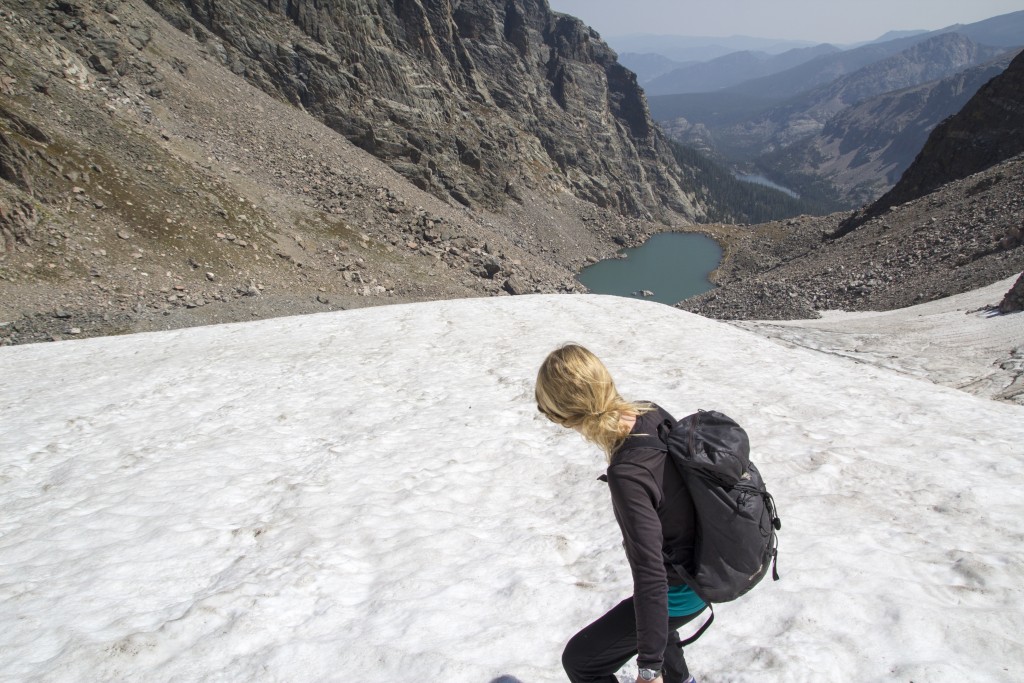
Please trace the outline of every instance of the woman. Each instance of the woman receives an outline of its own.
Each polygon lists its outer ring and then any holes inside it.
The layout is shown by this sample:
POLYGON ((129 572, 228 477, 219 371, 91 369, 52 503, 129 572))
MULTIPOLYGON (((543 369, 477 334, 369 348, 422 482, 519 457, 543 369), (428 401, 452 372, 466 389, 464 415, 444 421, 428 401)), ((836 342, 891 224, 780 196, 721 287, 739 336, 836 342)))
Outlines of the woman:
POLYGON ((634 594, 574 636, 563 653, 562 663, 572 683, 616 683, 615 673, 636 654, 639 671, 637 683, 695 683, 686 666, 676 629, 695 618, 707 606, 665 561, 688 566, 693 560, 694 505, 681 477, 657 437, 657 425, 673 417, 655 404, 626 401, 620 396, 606 367, 595 355, 580 345, 568 344, 548 354, 538 373, 535 391, 539 411, 558 425, 575 430, 604 450, 608 458, 607 478, 615 517, 620 528, 634 583, 634 594))

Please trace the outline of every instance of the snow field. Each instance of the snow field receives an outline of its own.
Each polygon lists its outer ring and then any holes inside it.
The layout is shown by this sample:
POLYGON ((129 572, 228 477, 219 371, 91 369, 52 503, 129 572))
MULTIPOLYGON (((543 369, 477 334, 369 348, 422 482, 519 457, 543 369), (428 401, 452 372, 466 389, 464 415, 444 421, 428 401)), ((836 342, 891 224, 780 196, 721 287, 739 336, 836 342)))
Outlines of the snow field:
POLYGON ((561 681, 560 651, 571 634, 630 593, 632 587, 605 485, 595 480, 605 467, 602 453, 538 415, 532 399, 534 373, 548 351, 564 341, 583 342, 605 360, 626 397, 657 401, 680 417, 698 408, 719 408, 744 424, 783 521, 778 584, 769 581, 736 603, 719 606, 715 626, 686 655, 702 683, 833 681, 1015 681, 1023 665, 1024 504, 1024 410, 807 349, 787 349, 752 333, 652 303, 600 296, 529 296, 396 306, 150 334, 5 348, 0 358, 0 678, 33 681, 354 681, 374 678, 422 682, 561 681))

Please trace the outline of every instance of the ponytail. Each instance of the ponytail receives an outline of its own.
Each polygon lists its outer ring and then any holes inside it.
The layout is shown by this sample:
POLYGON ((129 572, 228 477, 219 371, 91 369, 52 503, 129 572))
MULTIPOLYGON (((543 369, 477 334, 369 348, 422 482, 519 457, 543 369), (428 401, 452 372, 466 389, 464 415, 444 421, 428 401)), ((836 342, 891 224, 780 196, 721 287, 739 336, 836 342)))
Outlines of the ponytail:
POLYGON ((550 353, 538 372, 535 394, 539 410, 552 421, 565 427, 578 430, 586 439, 602 448, 610 462, 613 455, 629 434, 629 427, 620 419, 626 416, 638 416, 652 409, 648 404, 628 402, 619 394, 607 369, 597 357, 584 347, 574 344, 567 344, 550 353))

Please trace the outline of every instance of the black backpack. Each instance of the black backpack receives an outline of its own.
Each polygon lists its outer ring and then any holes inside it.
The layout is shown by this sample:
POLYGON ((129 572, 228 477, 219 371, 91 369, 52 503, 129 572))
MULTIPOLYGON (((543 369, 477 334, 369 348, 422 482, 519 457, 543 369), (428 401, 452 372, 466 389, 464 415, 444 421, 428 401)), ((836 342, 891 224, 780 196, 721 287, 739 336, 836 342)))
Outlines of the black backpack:
POLYGON ((731 601, 746 593, 762 579, 771 565, 774 581, 779 579, 777 568, 777 530, 781 529, 773 498, 766 488, 759 471, 749 458, 749 440, 747 434, 734 420, 719 412, 702 410, 674 423, 667 420, 658 427, 658 435, 681 474, 694 502, 696 517, 696 536, 693 574, 677 563, 672 565, 703 600, 710 603, 731 601))

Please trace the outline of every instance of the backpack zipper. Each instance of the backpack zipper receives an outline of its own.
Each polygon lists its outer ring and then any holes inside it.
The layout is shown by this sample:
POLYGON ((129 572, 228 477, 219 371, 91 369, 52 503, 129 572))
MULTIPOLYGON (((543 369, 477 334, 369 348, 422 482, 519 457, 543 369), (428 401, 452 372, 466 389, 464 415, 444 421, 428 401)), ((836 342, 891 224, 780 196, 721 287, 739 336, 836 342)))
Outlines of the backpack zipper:
POLYGON ((699 424, 700 415, 701 411, 694 414, 689 434, 689 448, 691 460, 695 458, 695 433, 699 424))

